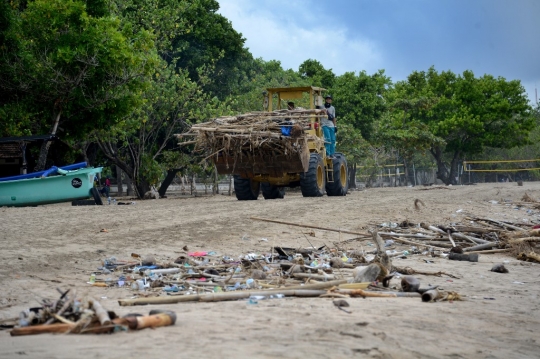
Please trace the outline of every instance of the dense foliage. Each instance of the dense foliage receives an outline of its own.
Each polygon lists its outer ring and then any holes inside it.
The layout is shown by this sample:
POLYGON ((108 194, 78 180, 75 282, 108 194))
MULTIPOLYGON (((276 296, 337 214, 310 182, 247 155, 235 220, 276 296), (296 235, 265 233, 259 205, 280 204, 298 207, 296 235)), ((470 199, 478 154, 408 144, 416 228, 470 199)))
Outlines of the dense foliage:
POLYGON ((428 161, 425 153, 429 154, 436 165, 438 177, 447 183, 455 183, 459 161, 497 153, 499 157, 523 147, 536 154, 530 135, 538 121, 538 110, 531 109, 520 82, 489 75, 477 77, 469 70, 457 75, 449 71, 415 71, 404 81, 393 83, 382 69, 372 75, 362 71, 337 75, 315 59, 306 59, 297 70, 283 68, 279 60, 255 59, 244 45, 244 39, 227 19, 218 13, 219 5, 216 0, 0 0, 0 136, 17 136, 49 133, 58 135, 69 148, 60 158, 57 151, 49 155, 48 143, 42 146, 37 163, 38 168, 73 159, 77 153, 89 160, 117 166, 133 181, 139 196, 162 181, 167 171, 183 169, 199 173, 206 171, 189 144, 178 147, 174 134, 182 132, 191 124, 223 114, 262 110, 263 92, 267 87, 300 86, 311 85, 323 87, 333 96, 338 120, 338 150, 345 153, 353 170, 356 164, 380 165, 387 160, 408 164, 428 161))

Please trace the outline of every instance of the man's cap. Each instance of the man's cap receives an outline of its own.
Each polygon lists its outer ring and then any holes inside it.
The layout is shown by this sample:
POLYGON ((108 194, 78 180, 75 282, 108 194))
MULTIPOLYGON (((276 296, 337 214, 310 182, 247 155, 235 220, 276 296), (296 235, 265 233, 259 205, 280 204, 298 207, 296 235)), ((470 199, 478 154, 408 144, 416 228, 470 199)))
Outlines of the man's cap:
POLYGON ((327 95, 326 94, 325 99, 331 98, 329 99, 333 99, 331 95, 327 95))

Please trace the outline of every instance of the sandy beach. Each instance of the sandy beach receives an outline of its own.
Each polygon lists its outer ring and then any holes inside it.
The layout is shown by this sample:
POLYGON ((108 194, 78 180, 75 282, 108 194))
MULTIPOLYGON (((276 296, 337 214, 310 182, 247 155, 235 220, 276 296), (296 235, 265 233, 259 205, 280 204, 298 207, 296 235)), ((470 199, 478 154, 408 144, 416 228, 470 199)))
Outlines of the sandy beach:
MULTIPOLYGON (((540 198, 540 182, 529 182, 520 187, 515 183, 496 183, 425 190, 421 187, 377 188, 351 192, 347 197, 302 198, 298 192, 289 193, 281 200, 240 201, 225 195, 191 198, 171 196, 165 199, 140 201, 128 206, 107 205, 73 207, 70 203, 26 208, 0 208, 0 289, 0 320, 18 316, 22 310, 37 305, 42 298, 58 298, 57 288, 75 288, 79 294, 98 298, 104 307, 121 315, 132 312, 145 313, 153 308, 168 309, 177 312, 178 320, 175 326, 109 335, 42 335, 11 338, 8 330, 0 331, 0 358, 151 358, 351 358, 534 358, 540 356, 540 265, 521 261, 505 253, 481 254, 478 263, 450 261, 444 258, 429 258, 434 263, 426 263, 424 254, 393 260, 395 265, 427 271, 445 271, 460 278, 415 275, 421 282, 457 292, 463 296, 464 301, 424 303, 417 298, 348 298, 350 314, 337 310, 329 298, 290 298, 263 300, 251 305, 245 300, 211 303, 183 303, 158 306, 120 307, 117 300, 137 294, 130 288, 103 288, 88 286, 89 275, 107 258, 129 259, 131 254, 152 255, 159 261, 172 261, 181 254, 185 245, 194 251, 214 251, 220 256, 236 257, 248 253, 269 253, 272 245, 300 248, 308 246, 304 228, 250 220, 254 216, 363 232, 385 222, 423 222, 433 224, 467 223, 469 215, 523 223, 540 223, 540 211, 516 210, 510 201, 520 201, 526 191, 533 198, 540 198), (490 272, 494 263, 505 263, 509 274, 490 272), (414 199, 420 199, 426 206, 415 211, 414 199)), ((308 238, 314 246, 329 245, 355 236, 314 229, 315 236, 308 238)), ((350 249, 366 249, 366 242, 352 241, 345 246, 350 249)))

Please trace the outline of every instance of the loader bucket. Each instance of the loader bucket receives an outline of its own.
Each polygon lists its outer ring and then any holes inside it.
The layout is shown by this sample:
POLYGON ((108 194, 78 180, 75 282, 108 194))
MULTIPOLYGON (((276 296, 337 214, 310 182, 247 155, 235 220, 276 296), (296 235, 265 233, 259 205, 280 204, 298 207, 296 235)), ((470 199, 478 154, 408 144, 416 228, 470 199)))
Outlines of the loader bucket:
POLYGON ((281 177, 285 173, 298 173, 308 171, 310 153, 306 145, 303 148, 298 152, 285 155, 268 152, 263 152, 255 153, 247 151, 242 151, 242 153, 232 156, 225 152, 221 152, 216 156, 213 159, 219 174, 232 174, 239 175, 245 178, 251 178, 255 175, 268 175, 272 177, 281 177))

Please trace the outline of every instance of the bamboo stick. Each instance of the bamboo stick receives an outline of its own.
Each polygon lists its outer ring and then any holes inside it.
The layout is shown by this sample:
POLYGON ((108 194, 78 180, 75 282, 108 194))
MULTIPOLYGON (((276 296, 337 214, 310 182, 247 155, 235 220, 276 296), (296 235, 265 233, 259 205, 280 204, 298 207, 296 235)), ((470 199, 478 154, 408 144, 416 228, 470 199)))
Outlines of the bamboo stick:
POLYGON ((474 246, 466 248, 462 251, 467 252, 469 252, 476 251, 484 249, 490 249, 499 245, 498 244, 498 243, 489 242, 491 243, 487 243, 474 246))
POLYGON ((347 289, 338 289, 336 292, 340 294, 346 294, 352 296, 372 297, 391 298, 402 297, 417 298, 421 297, 421 293, 407 292, 408 293, 403 292, 399 292, 379 291, 376 292, 372 291, 367 291, 360 289, 349 290, 347 289))
POLYGON ((301 224, 297 223, 271 219, 263 218, 253 216, 249 219, 260 221, 275 223, 281 224, 301 227, 306 228, 310 228, 328 231, 345 233, 348 234, 360 235, 369 239, 371 238, 371 235, 364 233, 353 231, 346 230, 342 229, 337 229, 319 226, 305 224, 301 224))
POLYGON ((482 254, 499 253, 508 252, 512 249, 493 249, 491 250, 484 250, 467 252, 467 253, 472 254, 482 254))
POLYGON ((167 297, 140 298, 134 299, 123 299, 119 300, 119 305, 122 306, 143 305, 152 304, 171 304, 185 302, 201 301, 205 302, 214 301, 222 301, 243 299, 248 298, 253 295, 263 295, 282 294, 286 296, 312 297, 316 297, 326 293, 326 290, 308 290, 272 289, 270 290, 236 291, 237 292, 216 293, 212 293, 200 295, 171 296, 167 297))
POLYGON ((101 325, 109 325, 111 324, 111 320, 107 312, 101 305, 98 301, 94 300, 92 300, 92 308, 98 318, 101 325))
POLYGON ((394 240, 408 244, 418 246, 429 247, 440 250, 446 251, 448 249, 446 248, 438 247, 431 245, 428 244, 428 245, 411 241, 401 238, 396 237, 392 237, 394 240))
POLYGON ((18 328, 14 328, 10 333, 11 336, 15 336, 32 335, 48 333, 67 333, 76 326, 72 324, 60 323, 54 324, 45 324, 18 328))
POLYGON ((326 281, 334 280, 336 279, 334 275, 320 275, 304 273, 295 273, 291 275, 295 278, 310 279, 312 279, 326 281))

